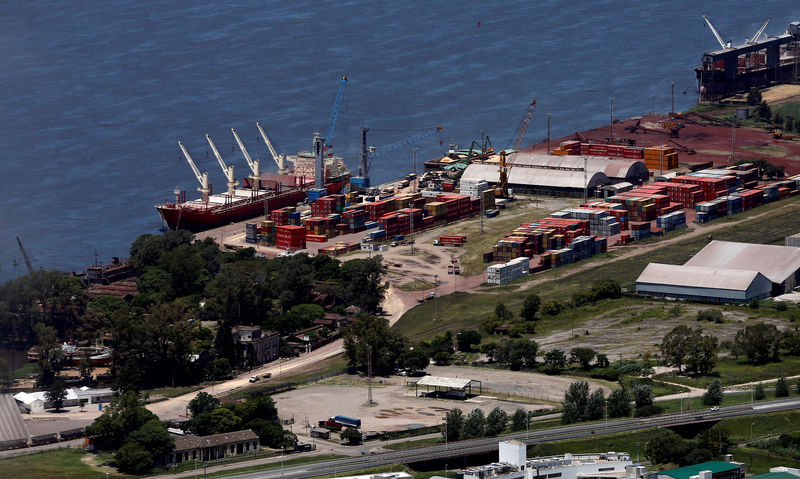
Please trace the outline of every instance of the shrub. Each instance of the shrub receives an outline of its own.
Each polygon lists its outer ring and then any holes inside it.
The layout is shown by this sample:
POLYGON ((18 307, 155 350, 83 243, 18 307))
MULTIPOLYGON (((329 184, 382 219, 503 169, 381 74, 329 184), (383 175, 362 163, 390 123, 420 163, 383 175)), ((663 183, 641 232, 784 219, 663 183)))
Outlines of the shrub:
POLYGON ((114 456, 117 468, 123 473, 136 475, 145 473, 151 470, 153 466, 153 461, 149 452, 144 449, 138 442, 129 442, 118 449, 114 456))
POLYGON ((542 305, 541 310, 542 314, 549 316, 554 316, 559 314, 564 308, 563 303, 558 300, 553 299, 545 301, 542 305))
POLYGON ((698 321, 706 321, 713 322, 718 324, 722 323, 724 319, 723 315, 721 311, 716 309, 707 309, 707 310, 698 311, 697 318, 698 321))

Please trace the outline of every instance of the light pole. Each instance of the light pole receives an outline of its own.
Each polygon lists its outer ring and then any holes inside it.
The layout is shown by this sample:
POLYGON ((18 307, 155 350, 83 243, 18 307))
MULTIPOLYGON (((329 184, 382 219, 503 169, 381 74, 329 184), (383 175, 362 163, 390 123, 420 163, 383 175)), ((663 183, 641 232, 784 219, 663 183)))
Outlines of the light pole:
POLYGON ((434 275, 435 282, 434 287, 435 310, 434 320, 438 320, 438 294, 437 290, 438 282, 438 275, 434 275))
POLYGON ((609 138, 609 142, 613 141, 613 107, 614 99, 613 97, 609 97, 610 103, 610 123, 609 138))
POLYGON ((604 399, 605 413, 605 426, 607 429, 608 425, 608 412, 607 408, 608 400, 606 399, 604 399))
POLYGON ((448 449, 448 437, 447 426, 447 422, 445 418, 443 421, 443 422, 445 429, 445 435, 446 449, 448 449))
POLYGON ((754 421, 750 426, 750 439, 751 443, 753 439, 753 427, 755 423, 754 421))

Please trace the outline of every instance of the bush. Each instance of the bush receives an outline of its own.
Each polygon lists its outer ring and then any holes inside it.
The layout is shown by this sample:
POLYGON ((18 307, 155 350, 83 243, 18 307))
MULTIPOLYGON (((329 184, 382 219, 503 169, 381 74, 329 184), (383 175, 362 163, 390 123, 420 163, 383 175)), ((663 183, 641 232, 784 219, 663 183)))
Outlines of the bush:
POLYGON ((785 375, 781 375, 776 384, 775 391, 775 397, 778 398, 784 397, 788 397, 790 392, 789 382, 785 375))
POLYGON ((776 311, 786 311, 788 310, 788 306, 786 302, 784 301, 775 301, 773 304, 776 311))
POLYGON ((721 311, 716 309, 707 309, 707 310, 698 311, 697 318, 698 321, 706 321, 713 322, 718 324, 722 323, 724 319, 723 315, 721 311))
POLYGON ((552 316, 558 315, 564 308, 563 302, 558 300, 552 299, 544 302, 541 307, 541 311, 543 315, 552 316))
POLYGON ((747 98, 747 105, 752 106, 759 105, 762 101, 762 95, 760 91, 757 87, 752 87, 748 93, 747 98))
POLYGON ((610 381, 615 382, 621 377, 622 373, 618 370, 614 368, 608 367, 606 368, 600 368, 594 369, 590 371, 589 376, 592 378, 609 380, 610 381))
POLYGON ((759 309, 760 304, 758 300, 756 299, 752 299, 754 300, 751 300, 749 304, 748 303, 749 308, 754 309, 759 309))
POLYGON ((648 417, 656 415, 661 413, 665 410, 661 407, 656 405, 647 405, 649 406, 637 407, 634 413, 634 417, 648 417))
POLYGON ((763 385, 763 383, 758 383, 755 387, 754 391, 753 396, 755 400, 761 400, 765 399, 766 395, 765 394, 765 389, 763 385))

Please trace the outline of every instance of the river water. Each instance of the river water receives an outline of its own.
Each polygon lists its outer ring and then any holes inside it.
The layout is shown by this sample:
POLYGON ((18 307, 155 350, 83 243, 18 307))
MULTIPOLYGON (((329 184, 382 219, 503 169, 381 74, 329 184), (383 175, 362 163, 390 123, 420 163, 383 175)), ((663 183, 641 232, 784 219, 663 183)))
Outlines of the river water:
MULTIPOLYGON (((529 144, 546 137, 546 113, 550 113, 553 138, 608 123, 611 96, 617 119, 670 108, 674 81, 676 111, 688 108, 697 101, 693 69, 703 53, 719 46, 700 15, 708 14, 725 39, 739 43, 753 34, 767 17, 772 19, 766 33, 781 34, 790 21, 800 19, 800 6, 778 1, 749 2, 744 0, 695 2, 563 1, 450 2, 324 1, 141 2, 119 0, 106 2, 9 2, 0 20, 0 93, 2 164, 0 183, 4 207, 0 219, 0 281, 26 271, 14 237, 20 236, 36 268, 81 270, 95 260, 127 255, 129 244, 140 234, 157 232, 161 222, 153 206, 171 195, 176 185, 192 194, 198 184, 176 145, 182 140, 204 171, 208 171, 217 192, 224 187, 224 178, 203 137, 208 132, 241 178, 247 171, 229 130, 236 127, 249 149, 274 171, 265 146, 257 140, 256 120, 264 125, 278 150, 289 154, 310 146, 313 131, 326 131, 340 76, 349 76, 332 145, 355 171, 361 126, 370 127, 369 144, 380 147, 442 124, 444 135, 420 141, 419 162, 438 155, 451 140, 466 146, 484 130, 496 147, 508 147, 532 97, 537 99, 536 113, 525 138, 529 144)), ((389 180, 412 170, 411 145, 374 159, 372 183, 389 180)))

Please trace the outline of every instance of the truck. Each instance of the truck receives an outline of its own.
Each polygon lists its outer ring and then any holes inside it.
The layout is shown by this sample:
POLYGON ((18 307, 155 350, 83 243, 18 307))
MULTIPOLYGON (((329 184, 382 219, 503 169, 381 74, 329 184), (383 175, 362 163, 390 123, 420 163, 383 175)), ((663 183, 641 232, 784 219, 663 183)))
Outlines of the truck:
POLYGON ((357 418, 350 417, 348 416, 338 415, 331 418, 330 419, 343 426, 351 427, 356 428, 361 428, 361 420, 357 418))
POLYGON ((461 246, 467 241, 466 235, 441 235, 438 240, 438 245, 442 245, 461 246))

